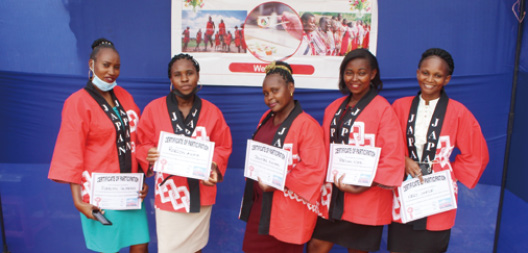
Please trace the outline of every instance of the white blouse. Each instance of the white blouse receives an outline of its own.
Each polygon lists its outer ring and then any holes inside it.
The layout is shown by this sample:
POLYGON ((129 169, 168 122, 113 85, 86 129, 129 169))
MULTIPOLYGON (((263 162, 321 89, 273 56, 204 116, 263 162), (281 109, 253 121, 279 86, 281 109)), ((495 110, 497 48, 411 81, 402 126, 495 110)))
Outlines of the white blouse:
POLYGON ((426 105, 425 101, 420 94, 420 99, 417 111, 416 120, 414 129, 416 130, 414 135, 415 139, 415 143, 417 154, 420 160, 423 153, 424 146, 427 141, 427 133, 431 119, 437 104, 439 98, 429 101, 429 105, 426 105))

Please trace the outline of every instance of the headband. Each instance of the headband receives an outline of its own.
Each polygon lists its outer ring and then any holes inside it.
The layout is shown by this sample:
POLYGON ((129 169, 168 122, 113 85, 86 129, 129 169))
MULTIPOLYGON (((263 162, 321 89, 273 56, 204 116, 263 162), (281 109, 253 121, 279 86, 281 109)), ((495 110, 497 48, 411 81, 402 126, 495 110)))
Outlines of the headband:
POLYGON ((282 69, 286 71, 291 75, 292 74, 290 70, 286 66, 282 65, 276 65, 276 62, 274 61, 265 67, 265 71, 267 75, 270 71, 271 71, 278 68, 282 69))

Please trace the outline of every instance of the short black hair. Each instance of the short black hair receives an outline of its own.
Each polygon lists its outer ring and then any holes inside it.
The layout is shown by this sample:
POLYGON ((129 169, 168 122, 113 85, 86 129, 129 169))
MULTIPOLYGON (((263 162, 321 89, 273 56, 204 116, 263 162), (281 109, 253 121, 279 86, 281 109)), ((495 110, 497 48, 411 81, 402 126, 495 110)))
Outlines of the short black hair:
POLYGON ((90 55, 90 59, 91 59, 95 60, 97 55, 102 48, 108 48, 112 49, 117 53, 119 54, 115 48, 114 45, 114 43, 109 40, 105 38, 99 38, 93 42, 91 46, 92 50, 91 54, 90 55))
POLYGON ((193 64, 197 72, 199 73, 200 69, 199 63, 190 55, 188 54, 181 53, 172 57, 172 58, 168 65, 168 74, 169 80, 171 77, 171 69, 173 64, 177 61, 183 59, 190 60, 193 64))
POLYGON ((439 48, 431 48, 429 49, 428 49, 423 53, 418 65, 418 68, 420 68, 423 61, 427 58, 433 56, 437 56, 444 60, 448 66, 448 72, 451 76, 454 70, 454 61, 450 53, 443 49, 439 48))
POLYGON ((371 52, 365 49, 356 49, 347 53, 343 59, 340 66, 339 79, 339 90, 345 95, 351 93, 348 89, 344 80, 344 74, 346 67, 351 60, 358 59, 365 59, 369 61, 370 66, 372 70, 376 69, 377 71, 375 77, 371 80, 371 84, 373 84, 377 91, 381 91, 383 87, 383 83, 380 77, 380 71, 377 59, 371 52))

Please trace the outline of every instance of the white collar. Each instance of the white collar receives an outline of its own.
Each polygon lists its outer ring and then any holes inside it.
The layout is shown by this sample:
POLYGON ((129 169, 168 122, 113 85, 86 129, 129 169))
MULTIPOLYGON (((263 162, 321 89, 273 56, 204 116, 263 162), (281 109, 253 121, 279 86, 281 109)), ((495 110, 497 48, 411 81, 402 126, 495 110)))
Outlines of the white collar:
MULTIPOLYGON (((439 96, 437 99, 434 99, 429 101, 429 105, 427 105, 428 106, 430 106, 434 108, 438 102, 440 98, 439 96)), ((426 105, 426 102, 422 97, 421 93, 419 97, 420 99, 420 105, 426 106, 426 105)))

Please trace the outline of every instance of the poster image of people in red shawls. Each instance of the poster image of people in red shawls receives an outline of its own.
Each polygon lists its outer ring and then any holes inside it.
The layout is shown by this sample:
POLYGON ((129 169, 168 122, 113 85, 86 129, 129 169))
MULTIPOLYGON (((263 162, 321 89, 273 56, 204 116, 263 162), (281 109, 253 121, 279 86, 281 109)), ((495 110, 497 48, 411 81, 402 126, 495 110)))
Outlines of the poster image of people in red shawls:
POLYGON ((181 52, 225 53, 246 53, 241 47, 241 43, 243 39, 242 31, 247 12, 238 10, 221 11, 213 10, 215 11, 201 10, 197 11, 189 10, 182 10, 182 28, 184 30, 182 39, 183 43, 181 48, 181 52), (238 46, 231 42, 238 37, 238 46))

